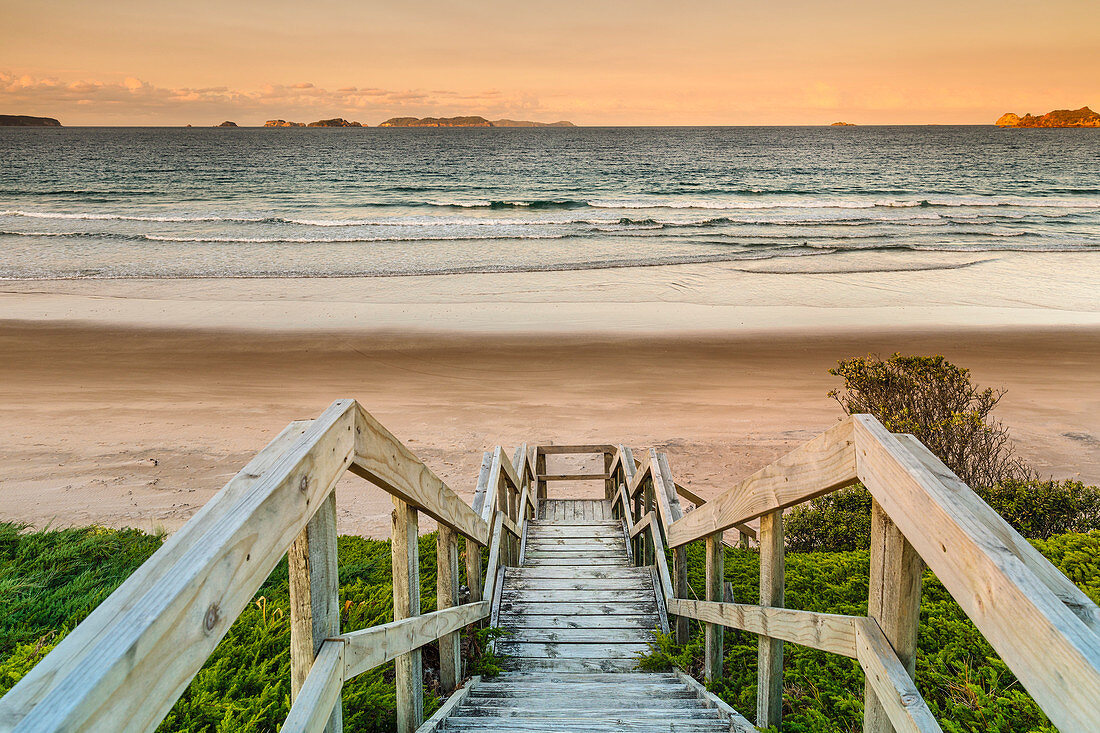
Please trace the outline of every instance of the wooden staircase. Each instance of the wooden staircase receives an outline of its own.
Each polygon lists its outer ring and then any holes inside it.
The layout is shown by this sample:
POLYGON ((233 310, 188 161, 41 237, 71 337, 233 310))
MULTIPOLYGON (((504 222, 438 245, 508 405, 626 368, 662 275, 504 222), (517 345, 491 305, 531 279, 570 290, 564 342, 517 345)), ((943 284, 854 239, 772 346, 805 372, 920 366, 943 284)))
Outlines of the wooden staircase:
POLYGON ((290 709, 281 733, 333 733, 343 730, 343 684, 370 670, 393 661, 398 733, 450 730, 573 731, 754 731, 748 721, 681 672, 645 674, 633 669, 654 628, 669 629, 679 644, 689 642, 691 621, 704 624, 704 678, 715 681, 725 676, 724 628, 758 636, 755 721, 762 727, 782 727, 785 644, 795 644, 855 660, 865 676, 863 733, 943 733, 914 681, 923 573, 931 570, 1059 731, 1096 731, 1100 713, 1100 608, 912 436, 892 434, 870 415, 852 415, 786 455, 705 500, 675 481, 666 455, 652 448, 638 455, 625 445, 519 445, 510 458, 499 445, 484 454, 473 501, 469 505, 355 400, 337 400, 316 419, 292 422, 185 525, 0 699, 0 733, 83 731, 154 731, 278 564, 286 561, 290 586, 290 709), (874 497, 867 616, 820 613, 784 607, 784 510, 860 481, 874 497), (392 498, 393 622, 342 631, 337 554, 337 483, 349 471, 392 498), (723 536, 733 530, 756 543, 760 566, 760 604, 736 603, 724 593, 723 536), (496 647, 508 656, 506 672, 493 680, 463 679, 462 632, 486 620, 511 632, 496 647), (422 609, 418 521, 423 514, 436 522, 436 609, 422 609), (453 693, 425 723, 422 651, 430 643, 438 648, 440 690, 453 693), (603 500, 549 498, 549 483, 601 483, 603 500), (688 544, 702 545, 705 576, 698 598, 688 582, 688 544), (594 473, 570 473, 577 462, 561 455, 581 455, 594 473))
POLYGON ((669 629, 652 568, 632 566, 623 521, 614 518, 610 500, 557 499, 540 502, 539 518, 528 521, 519 566, 504 568, 498 601, 494 606, 493 624, 510 633, 496 643, 496 650, 505 656, 507 672, 492 680, 475 679, 452 705, 427 722, 421 731, 594 731, 696 732, 754 730, 747 722, 684 675, 637 672, 638 657, 646 652, 656 628, 669 629))

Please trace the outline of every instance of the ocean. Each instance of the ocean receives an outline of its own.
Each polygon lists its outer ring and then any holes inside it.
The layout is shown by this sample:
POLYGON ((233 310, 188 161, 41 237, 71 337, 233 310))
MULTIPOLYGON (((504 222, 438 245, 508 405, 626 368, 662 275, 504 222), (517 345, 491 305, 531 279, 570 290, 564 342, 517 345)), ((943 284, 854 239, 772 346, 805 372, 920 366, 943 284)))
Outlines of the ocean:
POLYGON ((898 251, 932 263, 945 252, 1100 252, 1100 130, 921 127, 410 129, 0 128, 0 278, 202 278, 378 276, 581 270, 813 257, 825 260, 854 251, 898 251))

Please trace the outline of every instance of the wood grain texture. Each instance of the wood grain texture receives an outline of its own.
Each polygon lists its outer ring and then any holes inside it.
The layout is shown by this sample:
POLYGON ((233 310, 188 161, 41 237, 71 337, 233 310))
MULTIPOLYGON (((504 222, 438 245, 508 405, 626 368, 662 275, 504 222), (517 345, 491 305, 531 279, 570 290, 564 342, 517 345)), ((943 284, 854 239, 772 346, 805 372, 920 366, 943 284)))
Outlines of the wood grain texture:
POLYGON ((768 512, 785 508, 851 484, 857 480, 855 454, 853 443, 853 418, 848 418, 765 468, 746 478, 712 501, 689 513, 668 528, 668 545, 676 547, 758 517, 768 512))
POLYGON ((856 644, 857 658, 864 671, 868 686, 873 689, 894 729, 901 733, 940 733, 942 729, 934 718, 905 668, 898 659, 882 631, 873 619, 863 619, 856 625, 856 644))
MULTIPOLYGON (((336 517, 336 496, 334 490, 323 502, 288 550, 289 589, 291 636, 290 646, 291 660, 291 699, 294 700, 305 682, 326 639, 338 635, 340 623, 336 517)), ((331 708, 331 717, 325 729, 329 733, 342 730, 342 707, 338 704, 331 708)))
POLYGON ((350 468, 355 473, 383 488, 392 495, 426 513, 438 522, 448 525, 464 536, 483 545, 487 542, 488 526, 484 520, 405 446, 361 407, 356 405, 356 426, 354 463, 350 468))
MULTIPOLYGON (((437 536, 437 610, 443 610, 459 605, 459 589, 458 550, 456 532, 445 526, 440 526, 437 536)), ((439 637, 440 686, 443 691, 448 693, 454 690, 462 676, 462 666, 460 640, 458 633, 450 632, 439 637)))
MULTIPOLYGON (((721 532, 706 536, 705 559, 705 591, 706 601, 719 602, 723 601, 724 561, 721 532)), ((705 628, 704 673, 707 682, 722 677, 724 656, 723 639, 723 625, 719 623, 707 622, 705 628)))
POLYGON ((344 634, 340 637, 346 645, 344 653, 344 680, 349 679, 421 647, 447 634, 488 617, 490 613, 490 601, 479 601, 404 619, 344 634))
MULTIPOLYGON (((870 564, 868 616, 876 621, 910 678, 914 678, 917 648, 922 576, 924 569, 923 561, 875 500, 872 500, 872 517, 870 543, 870 564)), ((894 728, 873 686, 867 683, 865 692, 864 733, 893 733, 894 728)))
POLYGON ((793 643, 851 658, 856 658, 855 641, 855 625, 862 617, 827 614, 783 608, 775 608, 746 604, 709 602, 690 599, 673 599, 668 602, 669 613, 683 616, 793 643))
MULTIPOLYGON (((393 612, 395 621, 420 616, 418 528, 418 511, 398 497, 394 497, 393 527, 391 537, 393 593, 393 612)), ((395 683, 398 733, 412 733, 423 723, 423 679, 422 656, 419 646, 395 657, 395 683)))
MULTIPOLYGON (((1100 609, 1079 587, 1052 564, 1029 542, 1013 529, 1002 516, 990 508, 978 509, 975 514, 976 518, 986 524, 989 532, 1013 552, 1035 576, 1096 634, 1100 636, 1100 609)), ((895 434, 896 438, 922 465, 936 476, 945 485, 953 488, 953 492, 965 494, 968 487, 961 480, 913 435, 895 434)))
POLYGON ((354 448, 355 402, 339 399, 315 421, 280 436, 147 561, 0 700, 0 731, 20 725, 26 730, 95 729, 145 731, 158 724, 281 558, 350 462, 354 448))
MULTIPOLYGON (((761 516, 759 533, 760 551, 760 606, 781 607, 785 604, 785 549, 782 510, 778 509, 761 516)), ((759 636, 758 645, 757 726, 780 728, 782 715, 783 669, 783 639, 764 634, 759 636)))
POLYGON ((281 733, 317 733, 333 730, 333 710, 340 710, 344 665, 344 644, 339 641, 326 641, 322 645, 303 685, 294 699, 287 717, 281 729, 281 733))
POLYGON ((986 515, 993 511, 975 494, 940 478, 870 415, 853 417, 860 478, 885 511, 1048 716, 1061 730, 1088 730, 1100 717, 1100 639, 1028 566, 1006 542, 990 529, 994 521, 986 515))

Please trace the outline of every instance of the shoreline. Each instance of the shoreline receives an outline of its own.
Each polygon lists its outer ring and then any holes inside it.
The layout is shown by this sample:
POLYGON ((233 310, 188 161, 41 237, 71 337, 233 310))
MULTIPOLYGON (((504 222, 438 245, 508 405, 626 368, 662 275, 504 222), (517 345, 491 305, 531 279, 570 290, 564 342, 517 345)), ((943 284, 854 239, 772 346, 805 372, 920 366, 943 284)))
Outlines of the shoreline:
MULTIPOLYGON (((620 329, 544 332, 409 331, 386 326, 314 331, 216 327, 204 322, 189 328, 98 326, 85 323, 1 320, 0 329, 0 434, 8 436, 0 449, 0 518, 44 526, 91 524, 176 529, 291 420, 317 416, 334 398, 355 397, 462 496, 471 497, 483 449, 521 442, 615 442, 666 450, 677 467, 677 480, 707 499, 825 429, 842 414, 825 393, 839 383, 826 372, 838 359, 874 353, 938 353, 971 370, 976 384, 1008 389, 995 414, 1008 425, 1020 450, 1044 475, 1100 483, 1100 328, 1007 326, 962 328, 763 331, 649 334, 620 329)), ((340 483, 340 532, 388 537, 390 504, 386 495, 351 477, 340 483)))

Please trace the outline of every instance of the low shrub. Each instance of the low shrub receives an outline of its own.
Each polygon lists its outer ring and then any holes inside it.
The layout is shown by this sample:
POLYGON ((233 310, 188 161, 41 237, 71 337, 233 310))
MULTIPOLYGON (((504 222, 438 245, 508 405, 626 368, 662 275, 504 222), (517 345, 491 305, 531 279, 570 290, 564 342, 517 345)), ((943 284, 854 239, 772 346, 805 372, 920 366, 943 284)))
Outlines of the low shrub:
POLYGON ((1015 453, 1006 427, 990 415, 1004 393, 976 386, 970 381, 969 370, 956 366, 941 356, 906 356, 896 353, 886 360, 873 356, 843 360, 829 373, 845 380, 842 388, 828 392, 848 414, 864 413, 873 415, 891 432, 913 434, 969 486, 989 486, 1006 481, 1019 481, 1037 478, 1031 468, 1015 453))

